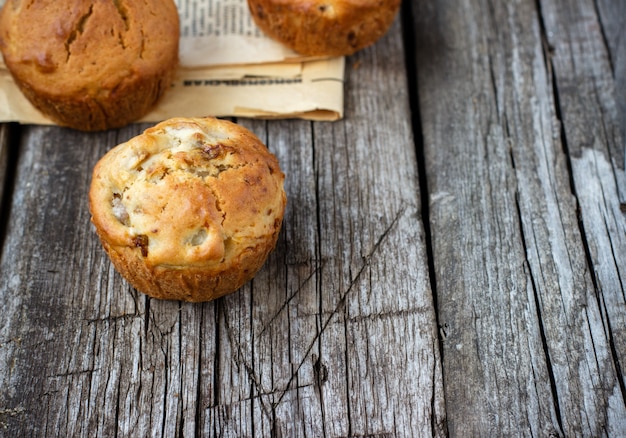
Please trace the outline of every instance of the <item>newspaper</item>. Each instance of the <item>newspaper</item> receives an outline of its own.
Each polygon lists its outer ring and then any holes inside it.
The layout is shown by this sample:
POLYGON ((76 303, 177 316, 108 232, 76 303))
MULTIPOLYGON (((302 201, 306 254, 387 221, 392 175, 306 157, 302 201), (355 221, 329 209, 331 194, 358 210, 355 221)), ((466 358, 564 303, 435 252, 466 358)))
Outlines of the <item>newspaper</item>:
POLYGON ((264 35, 254 22, 248 8, 247 0, 176 0, 179 13, 180 25, 180 52, 181 64, 187 67, 201 67, 236 64, 253 64, 292 61, 303 61, 307 59, 264 35))
MULTIPOLYGON (((176 0, 179 14, 181 33, 179 49, 180 63, 174 83, 157 107, 140 120, 144 122, 156 122, 175 116, 189 117, 210 115, 257 118, 296 118, 333 121, 343 117, 343 88, 345 61, 344 57, 322 58, 303 57, 264 35, 254 23, 248 9, 247 0, 176 0)), ((49 120, 34 108, 20 92, 5 66, 0 64, 0 122, 12 121, 36 124, 51 124, 49 120)))

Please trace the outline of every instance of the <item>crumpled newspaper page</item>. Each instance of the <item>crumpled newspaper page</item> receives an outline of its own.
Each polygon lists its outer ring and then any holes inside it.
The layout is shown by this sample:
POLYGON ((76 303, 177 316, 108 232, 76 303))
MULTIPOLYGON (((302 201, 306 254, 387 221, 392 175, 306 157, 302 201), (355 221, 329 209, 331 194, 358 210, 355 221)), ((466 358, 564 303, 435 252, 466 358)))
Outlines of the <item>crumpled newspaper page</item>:
POLYGON ((299 118, 311 120, 328 121, 336 120, 342 117, 344 58, 339 58, 297 63, 265 64, 257 66, 232 66, 227 69, 179 69, 178 76, 172 88, 155 109, 141 120, 146 121, 162 120, 173 115, 188 117, 209 115, 222 116, 234 116, 254 118, 299 118))
MULTIPOLYGON (((171 117, 224 116, 259 118, 298 118, 312 120, 331 121, 343 118, 343 88, 345 61, 344 57, 322 58, 303 57, 263 34, 254 23, 248 9, 247 0, 176 0, 179 13, 181 31, 179 57, 180 65, 176 79, 158 106, 140 120, 144 122, 157 122, 171 117)), ((52 123, 29 103, 17 87, 4 64, 0 64, 0 122, 14 122, 40 124, 52 123)))

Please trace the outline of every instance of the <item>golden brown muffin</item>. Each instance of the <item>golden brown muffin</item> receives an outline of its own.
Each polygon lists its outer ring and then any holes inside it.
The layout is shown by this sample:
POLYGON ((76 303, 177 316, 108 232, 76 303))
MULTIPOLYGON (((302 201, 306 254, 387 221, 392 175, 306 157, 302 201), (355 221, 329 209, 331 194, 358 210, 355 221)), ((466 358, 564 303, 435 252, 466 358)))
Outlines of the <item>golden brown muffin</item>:
POLYGON ((319 55, 338 56, 349 55, 374 43, 385 34, 393 22, 401 4, 401 0, 248 0, 249 9, 255 22, 266 34, 297 52, 306 55, 319 55))
POLYGON ((36 0, 7 0, 0 14, 0 46, 5 62, 17 85, 35 107, 57 124, 87 131, 93 131, 124 126, 146 114, 170 87, 178 62, 179 22, 176 4, 171 0, 153 0, 137 2, 128 0, 36 0))
POLYGON ((118 271, 137 289, 152 297, 190 301, 208 301, 235 291, 255 275, 275 246, 282 222, 286 201, 283 185, 284 177, 277 160, 253 133, 236 124, 215 118, 174 118, 158 124, 136 137, 110 150, 95 166, 89 196, 92 220, 104 248, 118 271))

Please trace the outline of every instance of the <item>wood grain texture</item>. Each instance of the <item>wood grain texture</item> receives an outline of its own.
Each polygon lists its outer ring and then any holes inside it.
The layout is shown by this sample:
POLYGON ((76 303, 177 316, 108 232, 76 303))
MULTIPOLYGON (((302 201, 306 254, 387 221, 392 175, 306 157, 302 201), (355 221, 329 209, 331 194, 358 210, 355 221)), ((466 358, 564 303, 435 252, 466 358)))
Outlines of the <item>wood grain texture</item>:
MULTIPOLYGON (((554 82, 551 57, 567 49, 543 47, 547 35, 576 34, 565 24, 577 17, 595 16, 591 7, 569 16, 562 11, 555 13, 565 29, 559 34, 555 23, 545 18, 545 2, 523 1, 513 3, 476 0, 460 6, 455 2, 414 2, 420 109, 424 139, 439 317, 445 333, 443 361, 448 424, 451 436, 491 433, 499 434, 587 436, 616 435, 626 429, 623 381, 614 348, 625 336, 606 329, 608 306, 599 299, 594 265, 585 257, 589 234, 579 224, 577 207, 604 199, 600 191, 587 191, 592 198, 587 200, 569 182, 587 181, 569 167, 578 154, 569 146, 568 121, 563 121, 567 140, 563 140, 560 127, 564 93, 574 97, 573 83, 554 82)), ((606 277, 605 288, 615 291, 612 311, 619 322, 625 313, 617 296, 624 297, 620 275, 606 277)), ((603 233, 619 240, 624 219, 612 216, 618 229, 603 233)), ((602 112, 584 111, 589 123, 602 123, 602 112)), ((588 133, 589 124, 572 122, 570 129, 588 133)), ((594 62, 577 57, 581 68, 593 68, 594 62)), ((613 257, 608 246, 599 250, 599 257, 613 257)), ((614 183, 605 199, 618 199, 614 183)), ((605 93, 596 101, 610 104, 612 97, 605 93)), ((576 84, 592 89, 578 77, 576 84)), ((608 180, 615 173, 606 165, 608 180)), ((606 222, 589 218, 600 227, 606 222)))
MULTIPOLYGON (((609 59, 615 81, 615 99, 620 111, 620 122, 623 147, 626 152, 626 34, 623 29, 626 29, 626 2, 610 0, 600 0, 596 1, 601 28, 601 36, 603 36, 609 56, 609 59)), ((626 210, 626 199, 622 199, 622 210, 626 210)))
MULTIPOLYGON (((624 128, 619 99, 626 97, 623 90, 617 90, 622 79, 617 79, 611 68, 611 49, 616 56, 621 41, 609 44, 592 1, 551 1, 541 2, 549 44, 554 49, 550 59, 554 72, 559 108, 563 125, 563 140, 569 153, 574 192, 579 205, 582 231, 588 254, 595 295, 601 310, 601 325, 607 345, 613 352, 613 361, 618 373, 622 402, 626 394, 626 283, 626 216, 618 201, 626 199, 625 147, 624 128)), ((624 24, 626 7, 615 8, 615 21, 624 24)))
POLYGON ((19 150, 12 209, 0 263, 0 293, 5 317, 0 323, 0 428, 0 436, 278 436, 445 436, 443 382, 433 298, 429 277, 399 20, 387 38, 350 60, 347 75, 346 119, 336 123, 239 120, 257 134, 277 156, 287 177, 286 186, 289 202, 278 246, 258 276, 238 292, 211 303, 193 304, 152 300, 130 288, 112 268, 89 223, 86 196, 94 163, 111 147, 141 132, 145 124, 100 134, 88 134, 52 127, 24 127, 19 150))
MULTIPOLYGON (((9 215, 5 211, 6 208, 2 204, 4 197, 3 197, 6 189, 9 184, 9 181, 7 181, 7 173, 9 162, 9 147, 8 135, 9 125, 2 125, 0 128, 0 207, 3 213, 2 216, 4 217, 9 215)), ((0 221, 0 222, 4 222, 4 220, 0 221)))

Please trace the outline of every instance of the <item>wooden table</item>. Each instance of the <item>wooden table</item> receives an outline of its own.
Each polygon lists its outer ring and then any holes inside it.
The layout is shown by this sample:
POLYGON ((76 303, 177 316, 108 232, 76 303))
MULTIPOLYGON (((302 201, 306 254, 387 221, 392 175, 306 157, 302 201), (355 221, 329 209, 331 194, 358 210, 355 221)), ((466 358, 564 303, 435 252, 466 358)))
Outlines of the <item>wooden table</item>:
POLYGON ((332 122, 236 120, 256 133, 278 157, 285 174, 289 203, 278 246, 258 276, 239 291, 215 302, 196 304, 151 300, 131 288, 112 268, 91 227, 86 197, 94 164, 110 148, 147 128, 143 124, 93 135, 56 127, 7 125, 1 127, 0 319, 0 436, 143 437, 175 436, 378 437, 459 436, 626 436, 626 183, 624 160, 626 117, 626 2, 619 0, 414 0, 406 3, 392 30, 374 46, 347 58, 344 120, 332 122))

